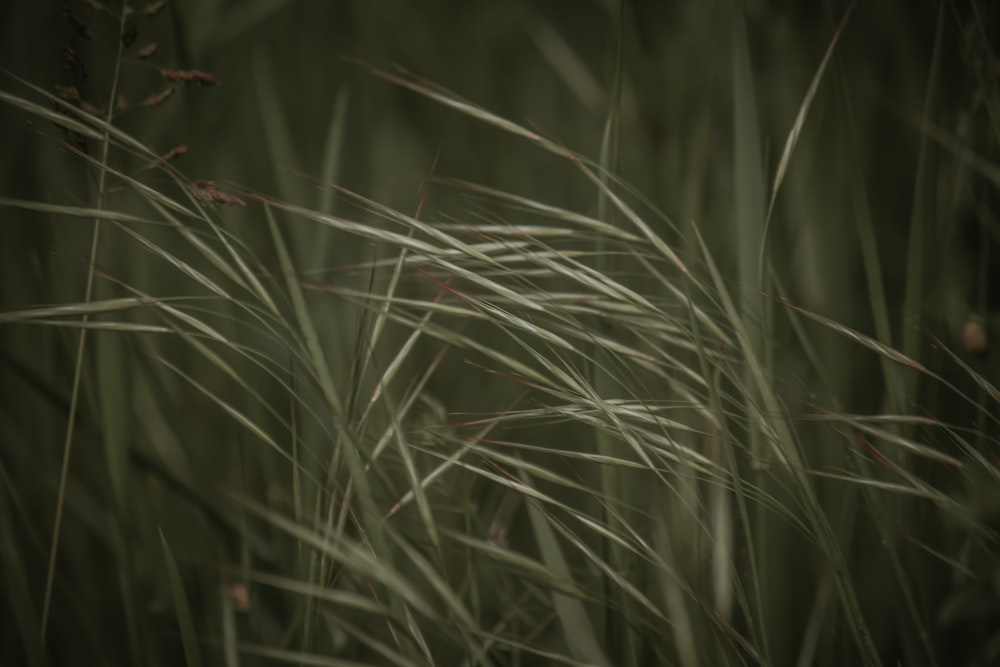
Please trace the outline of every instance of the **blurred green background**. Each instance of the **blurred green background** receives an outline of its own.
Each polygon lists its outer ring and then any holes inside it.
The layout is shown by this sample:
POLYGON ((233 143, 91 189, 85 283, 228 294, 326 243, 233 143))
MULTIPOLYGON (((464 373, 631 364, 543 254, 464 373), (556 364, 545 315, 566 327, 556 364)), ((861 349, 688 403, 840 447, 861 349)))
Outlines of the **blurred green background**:
MULTIPOLYGON (((163 153, 181 143, 191 148, 182 165, 188 177, 229 181, 309 206, 330 199, 300 175, 322 176, 330 141, 340 150, 332 172, 338 184, 396 208, 412 211, 432 163, 437 172, 578 208, 595 198, 587 183, 504 137, 374 77, 353 58, 381 68, 404 68, 504 117, 520 122, 587 156, 598 158, 607 114, 613 103, 617 4, 597 2, 256 3, 171 2, 159 16, 138 22, 140 44, 156 42, 160 50, 152 61, 125 64, 121 89, 133 104, 164 88, 156 67, 210 71, 223 85, 209 89, 186 88, 160 109, 122 114, 120 125, 163 153)), ((989 305, 978 272, 984 239, 997 239, 976 222, 975 202, 996 189, 954 150, 943 149, 919 130, 924 121, 986 160, 990 160, 992 119, 984 95, 994 71, 990 56, 991 7, 954 3, 941 10, 933 3, 872 2, 859 7, 835 54, 838 77, 821 86, 776 211, 770 242, 784 261, 791 293, 846 324, 862 324, 869 310, 860 297, 866 290, 856 235, 851 232, 851 178, 863 179, 889 296, 903 292, 908 226, 916 208, 934 207, 928 240, 955 253, 933 253, 936 279, 926 285, 933 315, 947 320, 949 334, 957 334, 967 310, 989 305), (930 80, 938 19, 943 23, 935 81, 930 80), (915 184, 918 154, 924 146, 924 183, 915 184), (852 118, 837 100, 848 94, 852 118)), ((734 260, 733 117, 740 107, 733 95, 733 32, 727 3, 637 2, 627 5, 621 34, 625 75, 622 96, 619 174, 676 222, 696 221, 724 260, 734 260)), ((745 8, 761 167, 772 175, 800 103, 848 3, 748 3, 745 8)), ((65 6, 94 36, 82 40, 62 14, 62 5, 5 6, 4 68, 46 89, 75 83, 63 50, 71 44, 88 70, 80 92, 97 100, 106 90, 114 59, 111 34, 118 26, 82 4, 65 6)), ((12 116, 7 122, 8 193, 50 192, 74 177, 52 152, 35 149, 40 137, 12 116)))
MULTIPOLYGON (((694 631, 702 664, 794 664, 816 631, 815 664, 848 664, 877 655, 886 664, 994 664, 1000 657, 996 547, 999 354, 995 346, 969 343, 970 322, 990 339, 1000 335, 998 148, 1000 137, 1000 6, 990 2, 862 1, 853 7, 817 90, 766 227, 766 277, 756 274, 767 206, 789 133, 850 2, 563 0, 181 1, 132 5, 136 37, 118 67, 119 4, 72 1, 0 5, 2 91, 53 106, 25 81, 51 94, 68 85, 101 111, 116 73, 125 104, 113 123, 160 155, 184 144, 176 169, 244 198, 249 206, 217 206, 211 213, 274 293, 283 292, 287 270, 255 194, 390 230, 385 217, 329 183, 402 213, 443 224, 507 219, 467 187, 429 180, 450 178, 484 185, 557 208, 624 224, 592 182, 558 156, 386 79, 397 76, 442 88, 596 162, 629 186, 612 185, 708 284, 704 256, 690 229, 696 225, 756 338, 784 410, 798 416, 818 404, 848 415, 885 415, 898 435, 948 450, 957 432, 970 444, 961 473, 904 460, 912 495, 864 496, 818 480, 816 492, 844 549, 875 648, 866 654, 833 611, 821 630, 809 624, 832 581, 800 525, 778 522, 757 534, 774 540, 757 575, 769 609, 746 610, 731 634, 755 632, 745 617, 770 616, 770 641, 713 649, 711 604, 689 603, 712 630, 694 631), (923 364, 926 375, 898 373, 838 327, 855 329, 923 364), (152 109, 141 102, 169 88, 162 69, 207 71, 219 86, 178 85, 172 98, 152 109), (772 297, 779 295, 838 324, 791 319, 772 297), (938 419, 955 430, 927 435, 911 416, 938 419), (951 502, 923 502, 924 484, 951 502), (157 55, 142 60, 136 50, 154 42, 157 55)), ((365 632, 399 642, 370 609, 317 630, 287 588, 262 592, 234 630, 230 582, 238 568, 300 578, 314 597, 322 579, 303 552, 304 535, 278 537, 273 520, 231 506, 232 491, 289 514, 298 497, 278 455, 247 434, 219 404, 235 406, 265 433, 288 434, 287 414, 320 414, 291 428, 303 444, 332 438, 318 374, 300 373, 302 340, 268 327, 238 300, 219 299, 116 229, 99 243, 95 299, 122 297, 126 285, 148 295, 174 297, 233 344, 220 352, 239 373, 235 382, 182 337, 93 332, 86 349, 47 639, 38 643, 80 328, 6 321, 1 326, 3 597, 0 664, 189 664, 175 584, 166 574, 160 532, 180 566, 207 664, 233 660, 232 636, 241 636, 241 664, 423 664, 416 649, 400 662, 360 647, 365 632)), ((91 220, 46 211, 23 202, 97 207, 97 170, 60 141, 73 139, 47 118, 2 104, 0 312, 83 302, 91 246, 91 220)), ((322 290, 386 291, 394 255, 382 242, 317 225, 296 225, 285 236, 335 383, 359 413, 377 378, 357 369, 372 307, 357 295, 328 299, 322 290)), ((525 394, 507 375, 477 371, 483 355, 447 353, 426 335, 405 358, 408 383, 433 369, 428 383, 399 395, 419 398, 406 422, 414 439, 426 430, 447 440, 451 424, 511 408, 525 394)), ((598 572, 578 557, 571 565, 609 664, 695 664, 676 631, 645 622, 598 572)), ((484 536, 494 515, 509 519, 510 543, 535 558, 545 540, 522 508, 481 477, 452 479, 432 499, 441 528, 484 536)), ((534 598, 507 631, 552 653, 474 653, 471 631, 431 647, 435 664, 554 664, 556 653, 583 664, 562 616, 534 598)), ((141 228, 153 244, 219 279, 219 273, 131 187, 106 191, 100 206, 153 220, 141 228)), ((851 469, 836 427, 805 423, 798 436, 813 469, 851 469)), ((436 565, 486 619, 521 584, 487 583, 480 595, 446 554, 436 565)), ((589 423, 532 426, 528 419, 508 437, 554 451, 588 439, 589 423)), ((656 283, 626 252, 582 260, 645 293, 656 293, 656 283)), ((148 159, 117 149, 110 164, 157 190, 186 202, 166 173, 142 168, 148 159)), ((307 445, 303 471, 318 498, 349 476, 307 445)), ((376 477, 375 503, 386 510, 408 487, 404 454, 376 477)), ((529 460, 595 487, 609 482, 594 466, 564 471, 562 459, 540 452, 529 460)), ((407 272, 398 297, 433 301, 441 282, 407 272)), ((779 479, 760 482, 761 493, 794 515, 802 499, 779 479)), ((382 369, 416 326, 396 323, 380 342, 382 369)), ((603 521, 601 494, 550 492, 603 521)), ((500 350, 513 346, 494 329, 475 321, 461 331, 500 350)), ((621 503, 634 511, 646 489, 622 476, 621 503)), ((740 328, 716 300, 702 303, 731 332, 740 328)), ((651 498, 685 494, 642 475, 651 498)), ((690 581, 690 601, 710 587, 703 571, 690 581)), ((583 234, 566 246, 591 251, 593 239, 583 234)), ((732 373, 724 391, 751 394, 732 373)), ((102 144, 88 138, 85 153, 100 161, 102 144)), ((635 575, 635 586, 653 589, 654 575, 635 575)), ((381 422, 392 423, 393 407, 378 405, 381 422)), ((647 529, 646 507, 628 515, 647 529)), ((428 476, 434 456, 427 455, 416 474, 428 476)), ((283 316, 300 325, 286 298, 283 316)), ((360 579, 344 590, 365 596, 360 579)), ((898 479, 862 468, 872 480, 898 479)))

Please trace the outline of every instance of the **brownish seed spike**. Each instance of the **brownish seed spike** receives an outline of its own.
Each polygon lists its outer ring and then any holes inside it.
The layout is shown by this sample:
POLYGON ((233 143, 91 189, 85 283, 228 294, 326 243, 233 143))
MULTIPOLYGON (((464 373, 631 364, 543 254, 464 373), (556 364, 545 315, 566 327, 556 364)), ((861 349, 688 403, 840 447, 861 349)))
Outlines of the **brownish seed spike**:
POLYGON ((138 35, 138 29, 136 24, 132 23, 126 27, 122 35, 123 45, 127 48, 131 47, 134 42, 135 42, 138 35))
POLYGON ((70 71, 73 76, 84 81, 87 78, 86 69, 75 50, 69 46, 65 46, 64 51, 65 60, 70 71))
POLYGON ((188 83, 196 83, 202 85, 218 85, 218 81, 213 75, 203 72, 195 70, 176 70, 162 69, 161 74, 167 80, 188 83))
POLYGON ((56 86, 56 91, 59 97, 63 99, 72 101, 80 99, 80 94, 78 89, 74 86, 56 86))
POLYGON ((68 9, 64 8, 62 11, 62 15, 75 34, 80 37, 86 39, 90 39, 91 37, 85 25, 74 16, 68 9))
POLYGON ((141 59, 147 59, 153 56, 158 52, 159 48, 157 42, 152 42, 142 47, 138 50, 136 55, 141 59))
POLYGON ((177 157, 187 154, 189 150, 188 146, 182 144, 174 148, 162 157, 162 160, 164 163, 173 161, 177 157))
POLYGON ((170 98, 175 93, 175 88, 168 88, 157 94, 151 95, 142 102, 142 105, 146 107, 155 107, 160 105, 170 98))
POLYGON ((218 80, 213 75, 199 71, 190 72, 193 81, 201 85, 218 85, 218 80))

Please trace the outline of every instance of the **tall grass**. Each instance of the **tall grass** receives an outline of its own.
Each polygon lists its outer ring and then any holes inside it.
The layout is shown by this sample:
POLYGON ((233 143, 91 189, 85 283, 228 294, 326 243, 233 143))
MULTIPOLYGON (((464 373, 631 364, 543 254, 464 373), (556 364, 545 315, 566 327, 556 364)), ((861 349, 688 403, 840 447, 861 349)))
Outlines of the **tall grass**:
POLYGON ((437 5, 400 33, 383 3, 358 3, 349 11, 267 3, 250 6, 73 5, 60 13, 59 89, 47 82, 49 60, 10 62, 0 92, 8 152, 0 201, 6 222, 0 331, 4 356, 0 503, 2 599, 0 662, 15 664, 438 665, 991 664, 997 661, 998 371, 995 275, 998 111, 995 11, 987 3, 922 5, 911 14, 830 2, 817 14, 739 4, 592 3, 569 17, 528 4, 437 5), (335 18, 343 57, 319 69, 293 58, 335 18), (435 37, 467 56, 428 57, 435 37), (299 41, 268 41, 289 25, 302 28, 299 41))

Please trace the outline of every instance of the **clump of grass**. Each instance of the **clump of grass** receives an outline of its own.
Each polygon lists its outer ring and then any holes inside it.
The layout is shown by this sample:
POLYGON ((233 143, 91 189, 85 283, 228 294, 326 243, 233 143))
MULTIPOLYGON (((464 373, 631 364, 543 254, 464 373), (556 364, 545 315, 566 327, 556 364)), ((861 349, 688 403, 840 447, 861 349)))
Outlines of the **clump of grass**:
MULTIPOLYGON (((996 356, 985 335, 960 348, 918 300, 932 204, 917 201, 899 310, 887 285, 865 179, 852 173, 842 179, 856 213, 872 328, 842 321, 802 302, 809 291, 788 290, 797 270, 779 255, 797 189, 796 166, 823 89, 834 88, 847 154, 861 152, 853 91, 837 57, 861 8, 838 14, 784 133, 775 170, 765 169, 748 23, 741 11, 724 12, 733 50, 726 69, 734 115, 729 177, 745 239, 733 254, 698 221, 677 223, 623 179, 629 114, 627 12, 615 14, 613 81, 598 160, 407 71, 367 67, 369 77, 432 102, 437 113, 472 121, 582 184, 588 199, 566 203, 452 176, 429 164, 411 209, 386 203, 337 184, 348 112, 334 107, 318 177, 278 176, 280 193, 185 177, 164 154, 119 126, 116 73, 105 105, 86 108, 81 97, 28 85, 0 97, 38 124, 56 124, 50 140, 95 177, 92 197, 0 197, 5 210, 62 229, 93 224, 84 262, 58 267, 87 278, 36 289, 36 296, 6 301, 0 318, 11 379, 24 407, 5 410, 0 519, 4 535, 5 621, 18 632, 0 645, 4 659, 43 665, 83 653, 108 664, 814 664, 989 663, 1000 649, 994 628, 997 595, 981 585, 996 575, 997 388, 991 378, 996 356), (847 365, 877 388, 875 402, 857 398, 843 377, 847 365)), ((292 160, 291 121, 266 93, 259 100, 269 133, 260 143, 292 160)), ((585 73, 543 22, 531 33, 558 66, 585 73)), ((215 81, 198 68, 155 68, 158 75, 178 84, 215 81)), ((935 49, 942 58, 948 17, 941 10, 935 49)), ((926 160, 938 145, 925 133, 916 135, 926 160)), ((915 187, 928 187, 928 163, 921 162, 915 187)), ((117 34, 131 34, 127 2, 117 34)), ((928 93, 923 114, 933 116, 937 98, 928 93)))

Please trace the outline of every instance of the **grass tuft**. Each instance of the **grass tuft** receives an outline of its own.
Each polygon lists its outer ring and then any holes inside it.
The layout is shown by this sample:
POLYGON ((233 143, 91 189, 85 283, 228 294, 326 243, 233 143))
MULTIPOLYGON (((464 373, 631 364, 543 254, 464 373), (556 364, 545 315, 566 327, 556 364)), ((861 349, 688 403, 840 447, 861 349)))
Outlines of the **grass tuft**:
MULTIPOLYGON (((996 580, 1000 533, 1000 434, 995 280, 998 75, 992 6, 921 3, 904 10, 835 1, 816 8, 582 2, 570 16, 552 7, 429 5, 403 29, 379 2, 317 8, 277 1, 237 7, 87 2, 51 14, 48 61, 26 62, 3 45, 0 121, 7 150, 0 198, 9 237, 0 250, 0 391, 0 581, 0 663, 179 665, 651 665, 994 664, 1000 657, 996 580)), ((41 20, 42 8, 2 9, 12 19, 41 20)))

